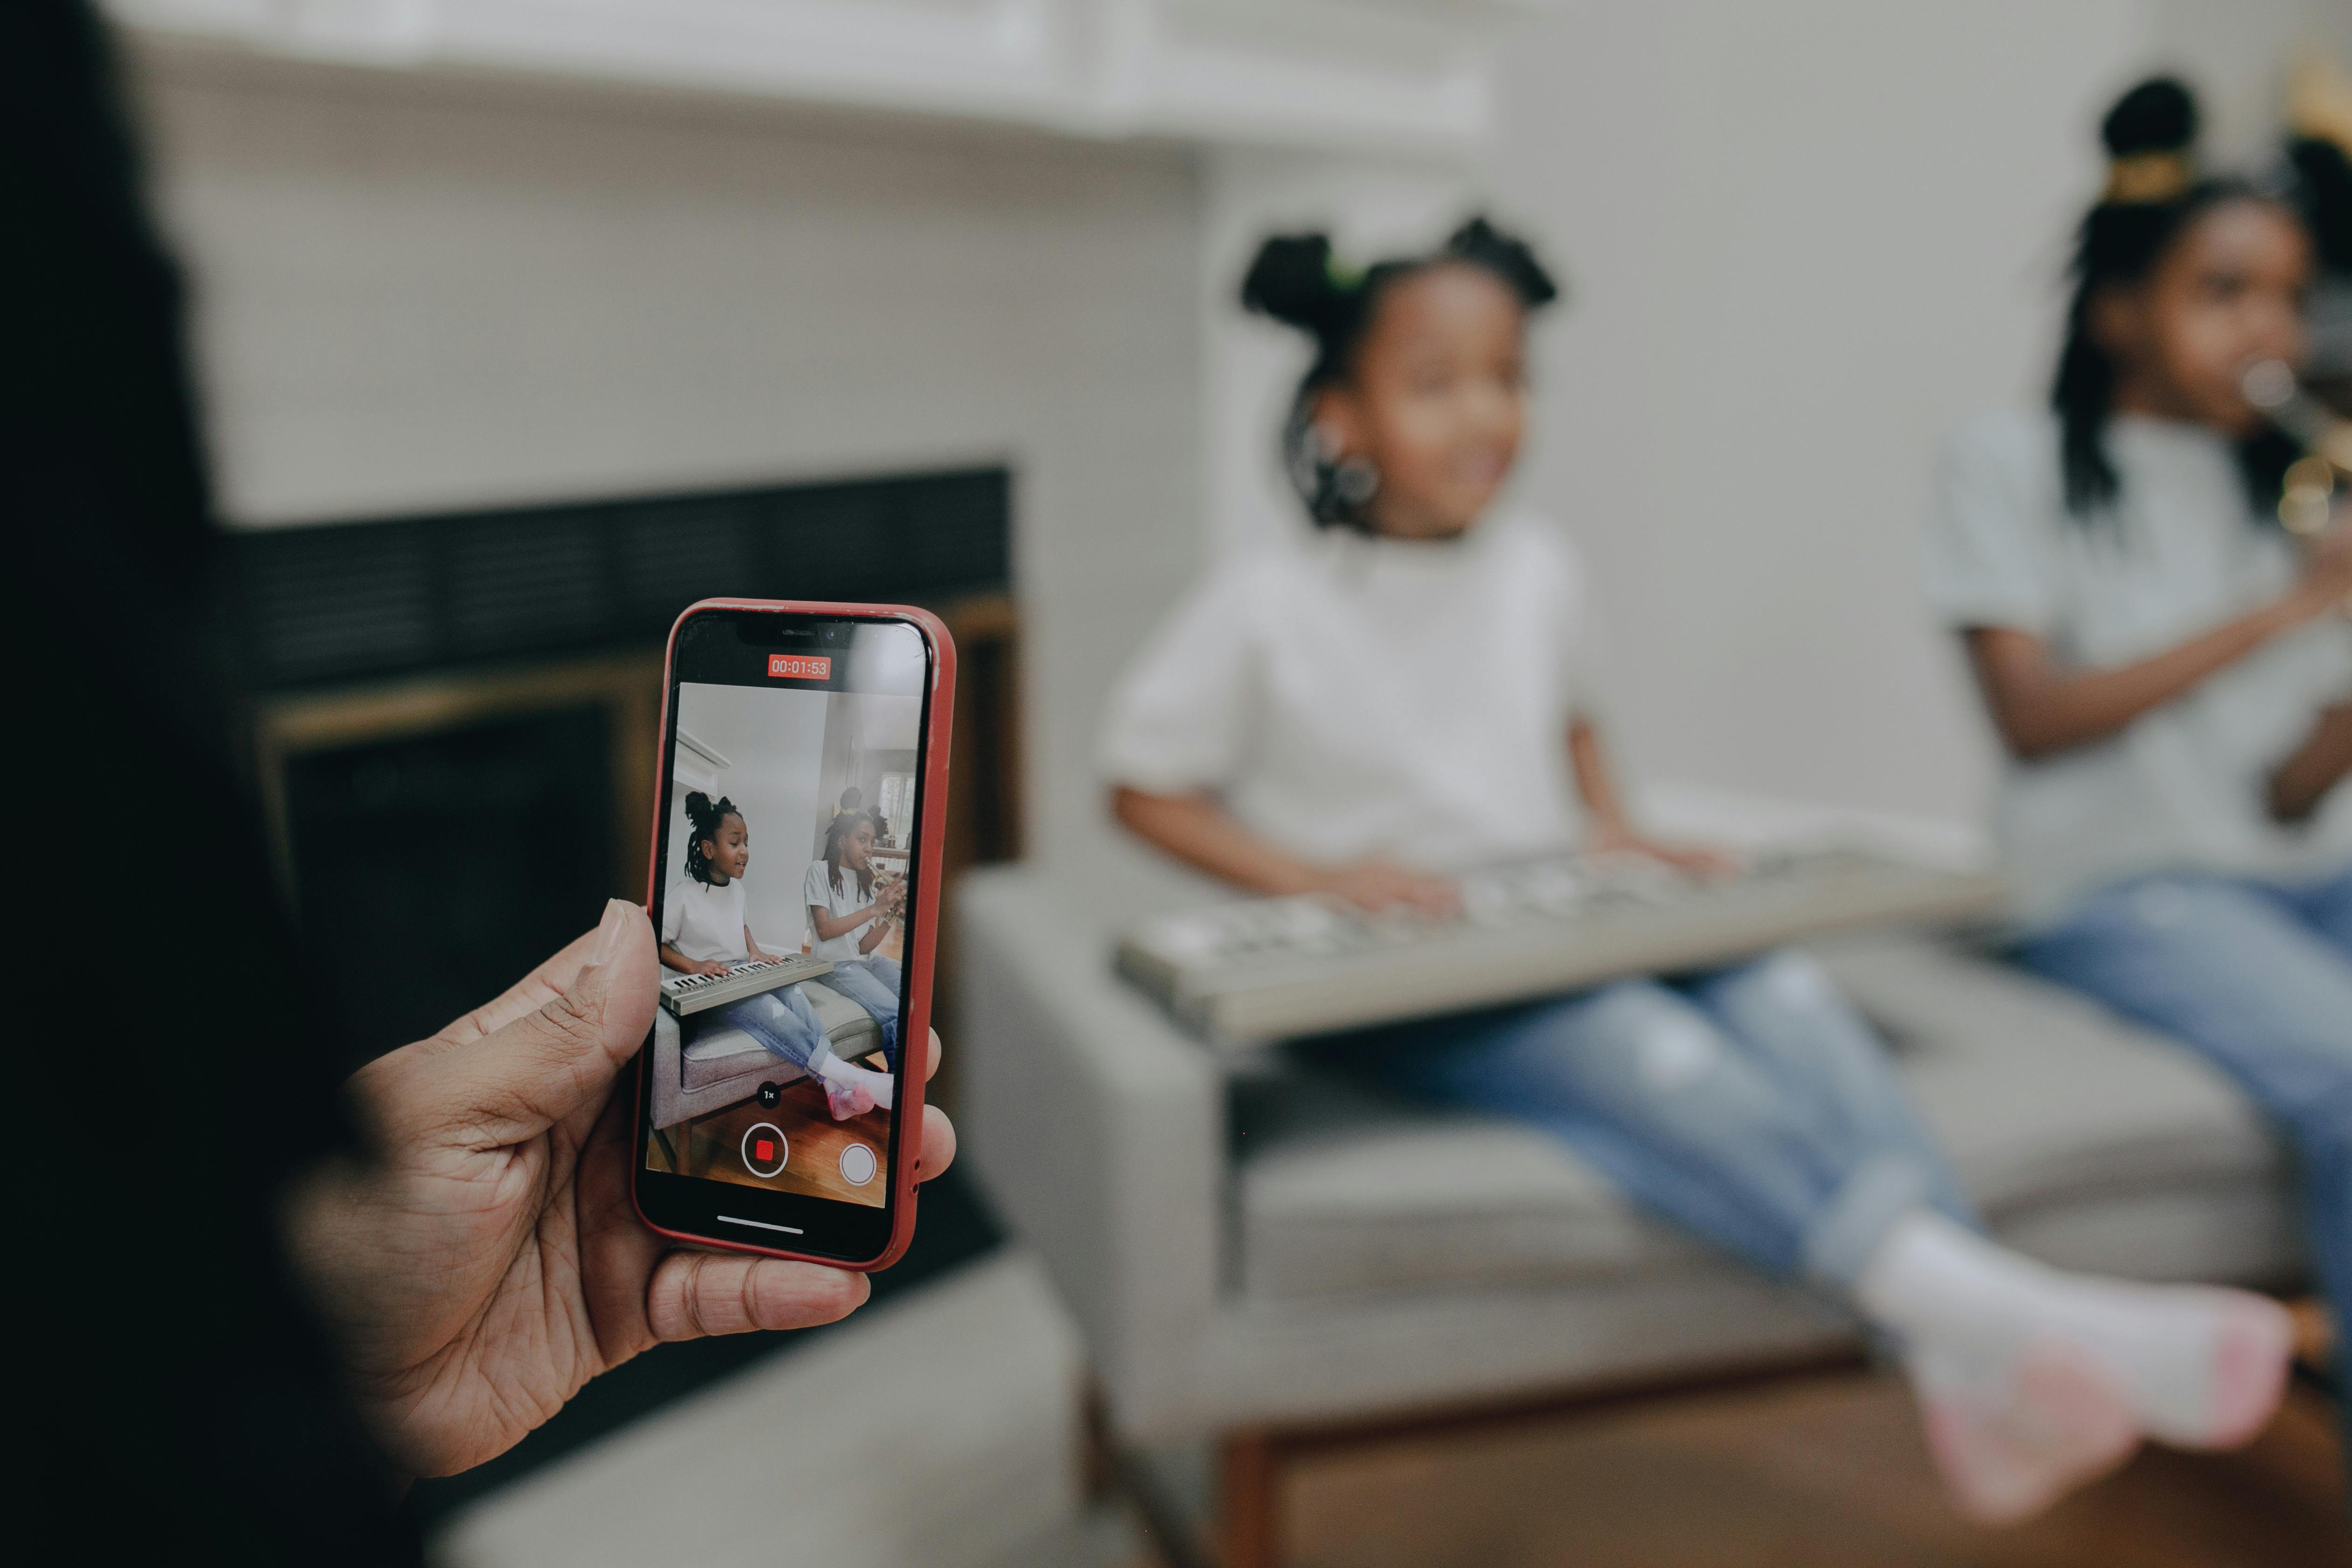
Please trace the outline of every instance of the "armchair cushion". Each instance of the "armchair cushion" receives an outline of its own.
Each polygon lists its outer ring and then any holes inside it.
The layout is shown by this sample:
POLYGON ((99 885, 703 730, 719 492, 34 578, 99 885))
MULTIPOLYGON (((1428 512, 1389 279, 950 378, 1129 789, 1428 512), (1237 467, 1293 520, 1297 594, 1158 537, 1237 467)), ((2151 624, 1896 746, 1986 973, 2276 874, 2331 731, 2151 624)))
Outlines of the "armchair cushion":
POLYGON ((1333 1294, 1470 1289, 1589 1277, 1601 1278, 1705 1259, 1705 1247, 1630 1208, 1609 1183, 1555 1139, 1518 1123, 1469 1113, 1432 1112, 1327 1073, 1297 1072, 1236 1083, 1233 1101, 1242 1284, 1253 1299, 1289 1299, 1333 1294))

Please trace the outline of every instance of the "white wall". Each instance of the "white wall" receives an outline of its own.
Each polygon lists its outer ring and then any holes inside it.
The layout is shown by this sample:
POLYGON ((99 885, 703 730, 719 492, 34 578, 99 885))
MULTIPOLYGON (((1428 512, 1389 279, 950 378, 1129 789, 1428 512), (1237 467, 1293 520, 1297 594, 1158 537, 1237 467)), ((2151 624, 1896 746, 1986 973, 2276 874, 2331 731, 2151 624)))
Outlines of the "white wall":
POLYGON ((2274 143, 2284 96, 2280 63, 2300 48, 2316 47, 2352 68, 2352 0, 2149 0, 2151 59, 2191 75, 2201 92, 2210 148, 2223 157, 2242 160, 2274 143))
POLYGON ((1510 51, 1494 184, 1504 211, 1530 227, 1570 279, 1570 301, 1541 331, 1538 426, 1523 493, 1563 518, 1593 559, 1614 637, 1619 749, 1636 773, 1958 819, 1977 813, 1990 779, 1990 752, 1946 641, 1924 623, 1913 560, 1933 451, 1951 425, 1979 405, 2032 395, 2046 358, 2064 233, 2099 177, 2091 142, 2096 112, 2146 48, 2145 17, 2131 0, 1991 0, 1967 6, 1888 6, 1871 0, 1806 0, 1763 7, 1722 0, 1578 8, 1510 51))
POLYGON ((1085 760, 1103 687, 1197 563, 1196 179, 1183 154, 957 128, 807 116, 718 100, 353 71, 152 49, 141 56, 165 211, 194 275, 209 422, 229 515, 245 525, 1003 458, 1016 471, 1015 575, 1029 633, 1029 770, 1037 822, 1058 826, 1048 845, 1081 853, 1102 836, 1085 760))

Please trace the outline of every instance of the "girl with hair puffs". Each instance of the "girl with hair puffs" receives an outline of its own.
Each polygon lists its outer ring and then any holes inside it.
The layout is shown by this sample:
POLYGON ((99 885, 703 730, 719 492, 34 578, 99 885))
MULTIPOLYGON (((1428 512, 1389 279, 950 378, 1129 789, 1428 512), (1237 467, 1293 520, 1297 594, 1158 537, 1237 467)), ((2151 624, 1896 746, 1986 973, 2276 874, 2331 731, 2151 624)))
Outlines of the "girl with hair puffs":
MULTIPOLYGON (((1580 560, 1559 531, 1496 503, 1517 458, 1526 411, 1526 322, 1557 290, 1526 245, 1476 220, 1433 251, 1354 271, 1337 265, 1320 236, 1269 239, 1244 280, 1244 303, 1307 333, 1316 350, 1284 431, 1284 453, 1316 537, 1233 563, 1192 595, 1144 653, 1116 695, 1104 749, 1120 821, 1176 858, 1262 894, 1319 892, 1365 907, 1451 910, 1457 869, 1571 848, 1652 858, 1704 874, 1724 868, 1717 857, 1646 838, 1622 806, 1608 764, 1593 671, 1591 595, 1580 560)), ((1578 995, 1316 1042, 1304 1055, 1434 1102, 1523 1119, 1559 1137, 1632 1196, 1770 1275, 1811 1281, 1851 1305, 1902 1350, 1942 1472, 1963 1506, 1988 1519, 2022 1516, 2118 1457, 2147 1429, 2183 1442, 2236 1442, 2265 1419, 2284 1380, 2284 1336, 2274 1306, 2232 1293, 2158 1291, 2056 1274, 1983 1240, 1952 1170, 1906 1100, 1880 1043, 1815 963, 1784 953, 1675 983, 1625 981, 1578 995)))
MULTIPOLYGON (((673 884, 665 901, 659 955, 664 965, 688 974, 725 974, 742 963, 776 961, 780 956, 761 950, 747 922, 743 882, 750 860, 748 823, 730 799, 692 792, 683 801, 689 823, 685 875, 673 884)), ((766 992, 702 1015, 747 1032, 771 1054, 801 1068, 824 1088, 830 1114, 838 1121, 892 1103, 891 1077, 844 1061, 832 1049, 828 1036, 797 984, 766 992)))

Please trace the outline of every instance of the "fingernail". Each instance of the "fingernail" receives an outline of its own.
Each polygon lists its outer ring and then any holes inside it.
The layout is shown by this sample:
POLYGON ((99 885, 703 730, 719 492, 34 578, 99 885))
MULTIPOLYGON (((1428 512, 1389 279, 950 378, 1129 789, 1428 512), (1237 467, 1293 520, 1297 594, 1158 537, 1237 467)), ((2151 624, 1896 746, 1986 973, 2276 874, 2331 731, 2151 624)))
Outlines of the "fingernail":
POLYGON ((607 902, 598 930, 597 939, 589 960, 590 966, 609 963, 618 953, 635 907, 623 900, 612 900, 607 902))

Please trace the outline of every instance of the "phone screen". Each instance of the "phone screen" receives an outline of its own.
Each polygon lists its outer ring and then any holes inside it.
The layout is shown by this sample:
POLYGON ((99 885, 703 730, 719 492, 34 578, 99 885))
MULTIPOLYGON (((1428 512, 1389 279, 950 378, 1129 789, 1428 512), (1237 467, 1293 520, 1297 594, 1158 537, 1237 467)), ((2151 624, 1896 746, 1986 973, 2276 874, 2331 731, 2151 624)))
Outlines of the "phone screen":
POLYGON ((661 994, 642 1064, 639 1196, 656 1225, 754 1245, 854 1259, 874 1256, 888 1235, 904 1060, 898 1026, 909 994, 908 919, 923 876, 918 829, 924 796, 931 652, 921 632, 906 622, 716 609, 690 616, 674 644, 653 919, 659 942, 661 994))

